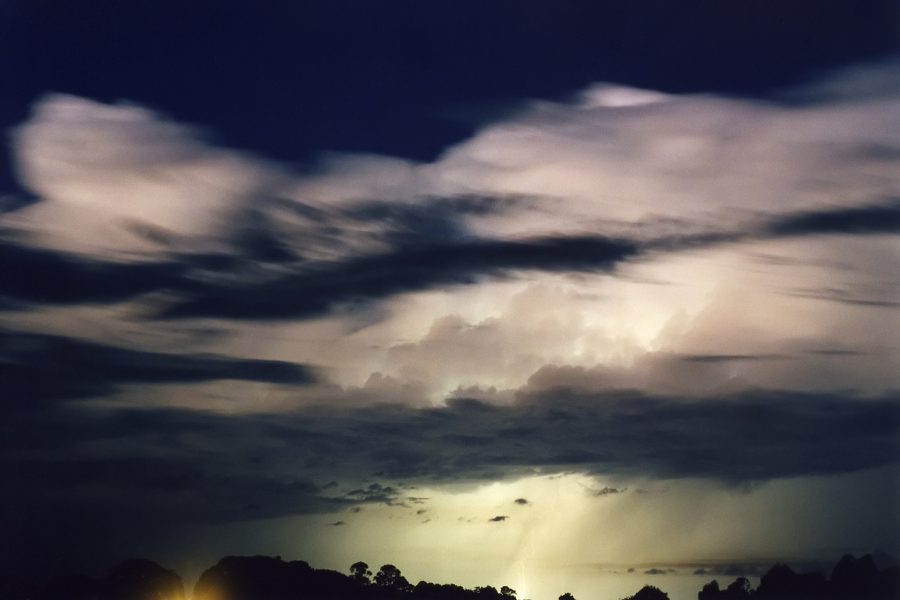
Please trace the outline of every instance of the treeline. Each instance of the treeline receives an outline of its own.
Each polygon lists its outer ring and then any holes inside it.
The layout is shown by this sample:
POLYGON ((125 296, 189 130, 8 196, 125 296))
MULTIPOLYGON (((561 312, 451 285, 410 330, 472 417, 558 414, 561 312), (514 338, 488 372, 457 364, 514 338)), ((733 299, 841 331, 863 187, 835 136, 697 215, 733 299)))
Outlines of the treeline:
MULTIPOLYGON (((438 584, 422 581, 413 586, 396 566, 388 564, 373 572, 365 562, 354 563, 347 574, 325 569, 314 569, 305 561, 284 561, 279 557, 254 556, 250 557, 226 557, 204 572, 194 587, 193 600, 517 600, 517 592, 506 585, 498 589, 488 586, 469 589, 453 584, 438 584)), ((900 567, 895 565, 879 570, 870 554, 858 559, 848 555, 842 558, 827 577, 821 573, 798 574, 782 563, 774 566, 761 578, 759 587, 752 589, 748 579, 741 576, 723 588, 714 579, 698 592, 698 600, 900 600, 900 567)), ((53 578, 46 586, 38 586, 18 578, 0 577, 0 600, 185 600, 183 580, 174 572, 148 560, 136 559, 117 564, 104 579, 94 579, 80 574, 53 578)), ((669 600, 666 593, 652 586, 645 586, 632 596, 622 600, 669 600)), ((558 600, 576 600, 570 593, 563 593, 558 600)))
POLYGON ((777 564, 761 577, 760 584, 755 590, 751 589, 749 581, 743 577, 738 578, 724 589, 720 589, 718 582, 714 580, 704 586, 697 596, 699 600, 900 600, 900 566, 895 565, 879 570, 872 556, 866 555, 859 559, 846 555, 835 566, 828 577, 819 572, 799 574, 785 564, 777 564))

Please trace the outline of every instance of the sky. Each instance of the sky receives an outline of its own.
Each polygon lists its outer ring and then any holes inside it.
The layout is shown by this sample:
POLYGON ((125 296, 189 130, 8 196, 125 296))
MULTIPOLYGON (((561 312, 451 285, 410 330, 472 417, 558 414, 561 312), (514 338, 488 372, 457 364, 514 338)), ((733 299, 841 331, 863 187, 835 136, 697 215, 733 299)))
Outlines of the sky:
POLYGON ((9 0, 0 4, 0 123, 5 139, 0 164, 0 462, 2 469, 0 572, 42 577, 74 569, 98 574, 123 557, 148 556, 192 580, 224 554, 270 554, 344 571, 355 561, 396 564, 409 579, 514 587, 522 598, 624 597, 649 582, 685 600, 713 577, 758 576, 777 559, 816 569, 848 552, 900 551, 900 43, 900 9, 895 2, 536 2, 146 2, 9 0))

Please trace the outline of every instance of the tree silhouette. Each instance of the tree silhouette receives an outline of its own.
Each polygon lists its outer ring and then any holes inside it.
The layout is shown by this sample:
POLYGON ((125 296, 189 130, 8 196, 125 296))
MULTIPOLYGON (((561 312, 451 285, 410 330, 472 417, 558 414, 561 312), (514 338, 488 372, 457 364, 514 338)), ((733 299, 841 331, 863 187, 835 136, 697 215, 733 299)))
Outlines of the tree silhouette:
POLYGON ((698 600, 718 600, 721 594, 719 585, 717 580, 713 580, 704 585, 698 595, 698 600))
POLYGON ((668 595, 660 589, 653 586, 647 585, 640 589, 637 593, 629 597, 623 600, 669 600, 668 595))
POLYGON ((369 569, 368 564, 362 561, 354 562, 350 567, 350 579, 362 585, 370 585, 372 573, 369 569))
MULTIPOLYGON (((484 586, 467 589, 455 584, 440 584, 421 581, 413 588, 395 565, 384 564, 373 579, 367 563, 359 561, 350 566, 349 575, 326 569, 315 569, 303 561, 284 562, 280 557, 254 556, 228 556, 204 571, 194 587, 193 599, 198 600, 516 600, 516 591, 508 586, 500 587, 484 586)), ((797 573, 785 564, 777 564, 764 574, 757 589, 752 591, 747 577, 739 577, 723 589, 715 579, 705 585, 698 593, 698 600, 900 600, 900 567, 893 558, 882 567, 869 555, 858 559, 847 555, 837 564, 829 578, 820 572, 797 573)), ((128 560, 111 569, 106 579, 94 579, 79 574, 53 578, 43 587, 19 578, 0 576, 0 600, 181 600, 185 597, 182 582, 176 573, 147 560, 128 560)), ((636 594, 622 600, 668 600, 668 595, 654 586, 644 586, 636 594)), ((571 593, 563 593, 558 600, 576 600, 571 593)))
POLYGON ((381 567, 374 580, 376 586, 383 589, 398 592, 408 592, 412 591, 412 586, 402 575, 399 569, 395 565, 387 564, 381 567))
POLYGON ((498 591, 492 586, 481 586, 474 589, 476 597, 480 599, 491 600, 500 600, 502 597, 498 591))
POLYGON ((726 594, 728 598, 737 600, 749 598, 750 594, 750 581, 745 577, 739 577, 726 588, 726 594))

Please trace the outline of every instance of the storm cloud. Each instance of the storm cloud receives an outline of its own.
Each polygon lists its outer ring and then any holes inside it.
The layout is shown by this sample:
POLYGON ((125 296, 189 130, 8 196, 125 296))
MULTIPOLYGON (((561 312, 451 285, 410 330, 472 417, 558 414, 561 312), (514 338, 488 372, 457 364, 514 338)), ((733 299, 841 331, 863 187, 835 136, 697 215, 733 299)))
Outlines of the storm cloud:
MULTIPOLYGON (((835 234, 871 235, 900 233, 900 200, 865 206, 793 213, 748 230, 692 234, 647 240, 589 236, 554 237, 514 240, 473 239, 458 232, 459 241, 422 242, 431 237, 429 227, 412 228, 419 243, 410 242, 406 226, 388 238, 402 243, 387 252, 333 262, 296 263, 293 274, 281 274, 291 261, 272 275, 263 274, 262 280, 237 284, 225 273, 261 253, 288 246, 267 235, 263 251, 257 238, 243 240, 243 244, 253 246, 238 255, 183 255, 167 262, 106 262, 5 242, 0 255, 9 275, 0 282, 0 294, 12 301, 26 301, 25 307, 42 304, 112 303, 152 292, 179 293, 183 298, 161 312, 162 317, 221 317, 240 319, 306 318, 326 313, 339 306, 370 303, 400 293, 448 285, 472 284, 486 277, 510 276, 520 271, 575 272, 608 272, 624 261, 648 259, 661 251, 676 252, 756 239, 835 234)), ((419 224, 425 221, 420 211, 374 206, 362 212, 374 217, 386 211, 419 224)), ((463 199, 463 205, 449 204, 463 214, 492 210, 485 199, 474 202, 463 199)), ((440 216, 430 222, 453 229, 454 218, 440 216)))
MULTIPOLYGON (((316 514, 336 538, 364 531, 384 515, 428 531, 446 525, 448 515, 514 541, 524 527, 555 529, 550 477, 568 478, 559 500, 609 523, 629 514, 657 515, 628 525, 657 540, 670 515, 701 515, 688 528, 703 533, 707 506, 667 501, 663 483, 731 497, 765 486, 814 490, 811 480, 843 481, 858 476, 887 503, 898 495, 892 475, 900 458, 900 403, 897 358, 897 243, 900 226, 895 139, 900 123, 895 60, 862 72, 847 68, 814 85, 764 98, 669 93, 598 82, 565 99, 524 101, 429 162, 368 154, 324 154, 302 167, 216 145, 214 134, 137 104, 48 94, 36 100, 29 118, 10 132, 16 177, 33 199, 4 203, 0 220, 0 384, 7 410, 0 422, 2 539, 33 539, 70 548, 129 550, 131 540, 158 539, 188 526, 211 529, 316 514), (477 511, 447 497, 496 484, 477 511)), ((3 551, 3 563, 22 562, 13 546, 3 551)), ((42 542, 26 548, 38 562, 42 542)))
MULTIPOLYGON (((444 407, 423 409, 394 405, 342 409, 327 406, 311 407, 289 414, 230 416, 183 410, 80 411, 65 418, 44 415, 39 419, 23 418, 5 434, 7 447, 23 459, 5 463, 18 493, 36 493, 35 481, 56 489, 61 499, 90 487, 110 485, 127 492, 134 485, 163 495, 178 492, 184 502, 212 503, 206 514, 220 518, 241 510, 228 495, 212 494, 208 486, 240 480, 240 498, 259 494, 259 505, 274 501, 287 514, 335 503, 395 503, 403 500, 395 482, 456 482, 573 470, 599 474, 648 474, 664 478, 708 478, 736 484, 783 477, 837 474, 892 464, 900 452, 900 397, 865 398, 760 391, 704 400, 652 396, 633 392, 591 394, 565 388, 524 394, 513 404, 505 407, 467 399, 450 400, 444 407), (157 434, 169 440, 164 463, 126 458, 157 434), (93 441, 101 438, 114 453, 103 459, 89 458, 93 441), (384 482, 343 489, 326 483, 335 479, 348 483, 372 480, 384 482), (138 463, 161 476, 137 477, 138 463), (298 479, 316 484, 293 489, 298 479), (32 454, 44 456, 39 462, 23 458, 32 454), (39 426, 53 435, 35 435, 39 426)), ((607 486, 594 494, 600 496, 623 492, 607 486)))
POLYGON ((278 361, 232 358, 222 356, 151 352, 102 344, 61 336, 6 330, 0 330, 0 369, 6 400, 20 407, 39 406, 49 400, 98 397, 130 384, 188 383, 221 380, 236 380, 298 385, 314 382, 313 370, 305 366, 278 361))

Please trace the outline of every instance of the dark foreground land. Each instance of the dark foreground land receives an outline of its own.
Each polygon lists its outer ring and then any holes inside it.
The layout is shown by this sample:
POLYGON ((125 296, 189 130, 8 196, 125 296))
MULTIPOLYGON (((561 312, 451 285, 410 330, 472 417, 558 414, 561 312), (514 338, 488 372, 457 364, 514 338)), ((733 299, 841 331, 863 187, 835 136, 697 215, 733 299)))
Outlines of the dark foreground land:
MULTIPOLYGON (((315 569, 303 561, 284 562, 280 557, 240 557, 228 556, 205 571, 195 585, 193 599, 199 600, 516 600, 516 591, 503 585, 500 590, 487 586, 468 589, 452 584, 438 584, 422 581, 415 585, 408 582, 397 567, 385 564, 374 575, 366 563, 353 563, 347 575, 331 570, 315 569)), ((698 592, 698 600, 900 600, 900 567, 895 564, 879 569, 870 554, 858 559, 847 554, 838 562, 827 576, 822 573, 797 573, 785 564, 776 564, 762 578, 758 587, 752 590, 747 578, 739 577, 723 588, 714 579, 698 592)), ((80 575, 55 576, 44 587, 14 577, 0 577, 0 600, 185 600, 184 585, 179 575, 146 559, 132 559, 115 566, 103 580, 80 575)), ((666 593, 653 586, 646 586, 625 600, 668 600, 666 593)), ((575 600, 571 594, 563 593, 558 600, 575 600)))

